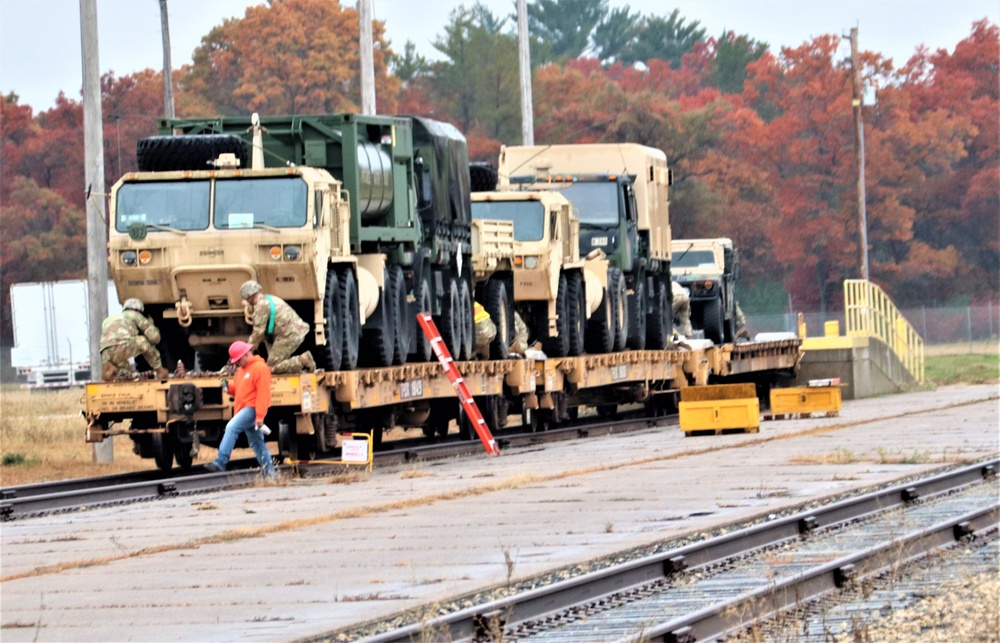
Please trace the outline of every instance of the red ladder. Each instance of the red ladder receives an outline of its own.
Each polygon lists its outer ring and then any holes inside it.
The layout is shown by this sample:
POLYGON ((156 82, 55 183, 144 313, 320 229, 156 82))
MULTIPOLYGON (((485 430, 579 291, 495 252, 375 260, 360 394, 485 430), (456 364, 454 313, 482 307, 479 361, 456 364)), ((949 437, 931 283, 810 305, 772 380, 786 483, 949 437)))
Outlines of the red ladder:
POLYGON ((476 431, 488 454, 496 456, 500 453, 498 446, 465 383, 430 314, 426 313, 418 313, 417 320, 456 392, 466 414, 476 431))

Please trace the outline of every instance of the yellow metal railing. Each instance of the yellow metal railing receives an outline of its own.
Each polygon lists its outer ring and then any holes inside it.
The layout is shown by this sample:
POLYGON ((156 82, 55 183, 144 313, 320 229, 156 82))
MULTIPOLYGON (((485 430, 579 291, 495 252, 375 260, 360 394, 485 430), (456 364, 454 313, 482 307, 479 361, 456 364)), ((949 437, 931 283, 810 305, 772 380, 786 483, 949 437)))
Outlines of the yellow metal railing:
POLYGON ((924 382, 924 343, 913 327, 903 316, 881 288, 865 280, 844 280, 844 294, 846 325, 846 334, 850 337, 875 337, 880 339, 893 351, 917 382, 924 382))

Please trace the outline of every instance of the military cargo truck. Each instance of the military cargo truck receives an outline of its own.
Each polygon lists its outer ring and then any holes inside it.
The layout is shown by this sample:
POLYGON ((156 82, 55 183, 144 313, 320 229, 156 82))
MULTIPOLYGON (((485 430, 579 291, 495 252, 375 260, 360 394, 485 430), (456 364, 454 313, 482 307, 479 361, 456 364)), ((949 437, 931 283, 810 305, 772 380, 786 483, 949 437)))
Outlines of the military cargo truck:
POLYGON ((543 351, 550 357, 577 356, 584 352, 605 353, 613 349, 616 318, 623 313, 625 303, 619 292, 608 290, 608 261, 599 250, 581 259, 579 239, 580 226, 567 199, 555 191, 507 191, 472 192, 473 236, 473 271, 477 299, 483 304, 497 328, 497 335, 491 346, 491 357, 504 359, 513 331, 513 313, 516 309, 533 331, 533 338, 542 341, 543 351))
POLYGON ((672 273, 675 280, 690 291, 691 323, 694 329, 703 331, 705 338, 717 344, 734 342, 741 325, 738 320, 735 286, 739 276, 739 265, 738 252, 729 238, 704 239, 673 240, 671 244, 672 254, 672 273))
POLYGON ((621 283, 627 292, 625 312, 616 322, 615 349, 664 348, 671 336, 670 241, 668 190, 671 180, 665 155, 661 150, 634 144, 588 144, 584 145, 511 146, 501 148, 499 163, 499 186, 501 190, 514 186, 559 191, 572 203, 580 222, 580 253, 585 256, 595 249, 603 250, 610 262, 608 282, 613 291, 621 283))
POLYGON ((224 362, 226 345, 249 334, 248 318, 239 298, 239 284, 251 278, 290 304, 314 330, 305 342, 324 369, 335 370, 433 359, 431 348, 416 330, 415 313, 432 311, 450 349, 459 358, 471 356, 473 338, 468 160, 464 137, 452 126, 427 119, 346 115, 215 118, 160 121, 162 136, 141 140, 137 149, 141 172, 127 174, 113 188, 111 201, 110 268, 120 296, 142 298, 164 335, 160 348, 168 366, 180 360, 190 367, 216 368, 224 362))

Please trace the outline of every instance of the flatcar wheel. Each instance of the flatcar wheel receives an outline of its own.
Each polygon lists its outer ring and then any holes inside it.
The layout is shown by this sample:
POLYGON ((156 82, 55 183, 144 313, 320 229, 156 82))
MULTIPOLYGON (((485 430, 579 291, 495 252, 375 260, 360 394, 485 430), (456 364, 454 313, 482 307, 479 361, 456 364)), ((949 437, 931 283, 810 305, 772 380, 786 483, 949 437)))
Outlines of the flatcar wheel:
POLYGON ((194 456, 192 453, 193 443, 174 438, 173 442, 174 450, 174 457, 179 468, 186 471, 192 467, 194 456))
POLYGON ((296 461, 300 459, 300 453, 298 437, 294 427, 291 423, 281 420, 278 424, 278 437, 279 453, 284 460, 291 460, 296 461))
POLYGON ((613 418, 617 412, 617 404, 603 404, 596 407, 597 411, 599 417, 607 419, 613 418))
POLYGON ((168 432, 150 434, 153 451, 154 459, 158 468, 163 471, 169 471, 172 469, 174 454, 173 436, 168 432))

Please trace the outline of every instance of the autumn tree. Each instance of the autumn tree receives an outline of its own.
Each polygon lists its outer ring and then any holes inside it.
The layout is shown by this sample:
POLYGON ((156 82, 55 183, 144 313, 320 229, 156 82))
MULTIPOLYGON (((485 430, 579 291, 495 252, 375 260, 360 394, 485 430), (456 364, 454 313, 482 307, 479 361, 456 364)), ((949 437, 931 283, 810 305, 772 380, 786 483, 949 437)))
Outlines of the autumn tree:
MULTIPOLYGON (((222 114, 248 114, 256 111, 271 114, 334 113, 360 111, 359 27, 357 9, 341 7, 339 1, 284 0, 267 5, 248 6, 244 17, 229 19, 211 30, 194 53, 191 73, 182 86, 206 98, 222 114)), ((378 112, 389 113, 395 112, 399 80, 387 73, 387 60, 392 54, 384 35, 384 22, 373 21, 376 96, 378 112)))

